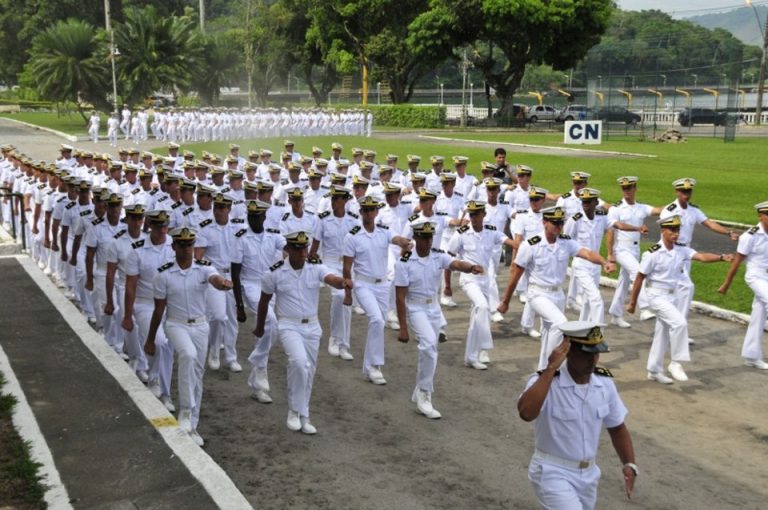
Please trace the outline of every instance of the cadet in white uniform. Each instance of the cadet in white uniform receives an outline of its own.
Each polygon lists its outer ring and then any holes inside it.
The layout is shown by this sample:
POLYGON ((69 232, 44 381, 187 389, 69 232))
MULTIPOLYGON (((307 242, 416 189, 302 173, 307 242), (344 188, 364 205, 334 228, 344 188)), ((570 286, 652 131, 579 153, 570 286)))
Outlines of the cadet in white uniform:
POLYGON ((565 220, 565 211, 557 206, 542 210, 544 222, 544 233, 540 236, 534 236, 521 245, 511 270, 510 279, 499 308, 500 313, 506 312, 513 292, 524 271, 528 273, 529 280, 527 293, 529 302, 533 310, 543 318, 541 351, 538 365, 539 369, 545 368, 550 354, 562 339, 562 334, 556 326, 568 321, 563 313, 565 302, 562 286, 565 278, 569 258, 576 256, 601 265, 608 274, 614 270, 614 264, 605 260, 599 253, 580 247, 578 243, 567 236, 560 234, 565 220))
POLYGON ((590 322, 574 321, 559 325, 565 340, 551 353, 544 369, 530 377, 517 404, 519 415, 526 422, 534 421, 534 436, 535 448, 529 467, 528 476, 542 508, 556 510, 592 510, 596 505, 598 484, 601 472, 595 461, 602 429, 607 428, 614 448, 621 462, 625 493, 630 499, 639 470, 635 462, 635 455, 630 433, 624 422, 627 412, 608 370, 597 366, 600 353, 609 351, 598 325, 590 322))
POLYGON ((746 259, 746 266, 745 281, 754 293, 750 320, 744 340, 741 354, 745 365, 764 370, 768 370, 768 365, 763 358, 762 337, 768 315, 768 201, 755 205, 759 220, 758 224, 740 236, 734 260, 723 284, 718 291, 724 294, 727 292, 737 272, 739 265, 746 259))
POLYGON ((259 303, 255 335, 263 336, 267 312, 271 298, 275 295, 275 310, 280 325, 279 336, 288 358, 287 377, 288 409, 287 426, 290 430, 300 430, 306 434, 314 434, 318 431, 310 422, 309 405, 317 363, 317 358, 322 330, 317 316, 319 301, 319 290, 322 282, 338 289, 344 287, 344 280, 321 263, 307 263, 309 238, 308 233, 301 231, 285 234, 288 260, 275 263, 262 280, 262 291, 259 303))
POLYGON ((153 281, 154 308, 144 349, 148 355, 155 355, 155 338, 165 313, 164 332, 178 357, 179 427, 190 435, 197 445, 203 446, 204 441, 197 431, 203 390, 203 378, 208 344, 209 330, 206 314, 206 291, 209 284, 221 291, 232 290, 232 282, 216 272, 210 262, 192 259, 196 235, 194 229, 183 227, 172 230, 169 234, 173 240, 172 245, 176 258, 160 267, 153 281))
POLYGON ((415 221, 412 226, 415 243, 415 252, 405 252, 395 266, 396 305, 399 323, 398 341, 405 343, 409 341, 408 325, 414 332, 418 345, 418 359, 416 384, 411 399, 417 406, 417 410, 427 418, 436 419, 441 417, 441 413, 433 408, 431 396, 434 391, 434 378, 437 365, 437 344, 443 318, 437 299, 441 272, 448 269, 482 275, 484 267, 468 261, 459 261, 442 250, 432 248, 435 224, 425 219, 415 221))
POLYGON ((556 206, 561 207, 565 210, 567 217, 570 217, 582 211, 582 205, 578 195, 579 190, 587 186, 591 174, 579 171, 573 171, 571 175, 573 187, 572 190, 563 194, 557 199, 556 206))
POLYGON ((688 342, 688 327, 686 319, 677 306, 677 292, 679 280, 685 277, 685 266, 691 259, 704 262, 733 261, 733 255, 727 255, 698 252, 689 247, 676 245, 682 221, 678 214, 658 221, 661 231, 661 240, 643 254, 627 308, 628 313, 634 313, 639 295, 644 282, 650 309, 656 314, 656 323, 653 341, 647 363, 648 379, 664 384, 670 384, 674 381, 664 374, 663 365, 667 348, 669 343, 671 362, 668 367, 670 373, 675 380, 682 381, 689 380, 680 363, 691 361, 688 342))

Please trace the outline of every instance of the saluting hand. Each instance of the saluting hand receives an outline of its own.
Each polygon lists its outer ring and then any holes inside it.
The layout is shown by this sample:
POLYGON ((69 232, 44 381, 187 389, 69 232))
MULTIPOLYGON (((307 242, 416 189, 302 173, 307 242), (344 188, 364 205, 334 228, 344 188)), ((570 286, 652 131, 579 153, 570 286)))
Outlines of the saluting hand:
POLYGON ((556 368, 560 367, 565 360, 570 347, 570 340, 566 339, 562 339, 564 340, 553 350, 548 359, 548 368, 551 367, 556 368))

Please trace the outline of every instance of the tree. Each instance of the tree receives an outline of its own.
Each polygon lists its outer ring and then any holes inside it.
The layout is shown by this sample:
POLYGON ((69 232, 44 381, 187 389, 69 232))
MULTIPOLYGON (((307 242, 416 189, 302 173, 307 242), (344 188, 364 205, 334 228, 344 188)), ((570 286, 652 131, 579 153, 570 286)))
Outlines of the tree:
POLYGON ((96 29, 88 23, 78 20, 71 19, 66 21, 60 21, 34 38, 29 61, 25 67, 25 77, 38 91, 42 97, 55 101, 71 101, 76 103, 83 118, 87 120, 82 108, 82 103, 87 102, 105 110, 110 107, 106 101, 107 80, 107 63, 103 56, 103 51, 99 45, 96 29))
POLYGON ((235 80, 236 69, 239 64, 238 59, 240 55, 236 44, 231 36, 225 33, 215 33, 204 36, 203 49, 201 56, 201 64, 203 71, 195 73, 192 78, 192 85, 199 95, 202 103, 206 105, 213 105, 218 100, 221 87, 232 84, 235 80))

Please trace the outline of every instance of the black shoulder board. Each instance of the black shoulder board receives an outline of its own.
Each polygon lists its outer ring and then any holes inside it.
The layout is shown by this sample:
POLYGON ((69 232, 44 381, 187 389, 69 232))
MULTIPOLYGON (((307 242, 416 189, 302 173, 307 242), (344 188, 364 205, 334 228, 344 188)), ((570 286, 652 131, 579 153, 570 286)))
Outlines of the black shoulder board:
POLYGON ((454 190, 454 194, 460 197, 463 197, 463 194, 459 192, 455 192, 454 190))
POLYGON ((141 188, 136 188, 131 191, 131 194, 138 194, 141 190, 141 188))
POLYGON ((170 196, 166 195, 164 196, 159 199, 158 198, 158 202, 162 202, 170 198, 168 197, 170 196))
POLYGON ((48 185, 44 183, 43 183, 38 185, 38 189, 43 189, 48 185))
POLYGON ((752 235, 754 235, 759 229, 758 225, 748 230, 748 233, 752 235))
POLYGON ((504 199, 502 199, 498 200, 499 205, 500 204, 507 205, 510 203, 504 199))
POLYGON ((329 193, 327 193, 323 195, 323 198, 328 198, 332 195, 329 193))
POLYGON ((582 218, 583 216, 584 215, 580 212, 578 213, 577 213, 572 217, 574 220, 578 220, 582 218))
POLYGON ((274 205, 280 207, 284 207, 286 204, 283 202, 275 201, 274 205))
POLYGON ((315 255, 314 256, 308 257, 307 262, 311 264, 322 264, 322 261, 319 256, 315 255))
POLYGON ((614 206, 620 206, 622 204, 622 200, 618 200, 618 201, 614 203, 614 206))
POLYGON ((653 252, 657 251, 661 248, 661 244, 655 244, 648 249, 649 252, 653 252))
POLYGON ((236 238, 237 237, 242 237, 247 231, 247 229, 242 229, 235 233, 236 238))
POLYGON ((597 366, 596 366, 594 370, 594 374, 607 377, 613 377, 613 376, 612 372, 608 369, 603 367, 597 366))
POLYGON ((223 193, 227 193, 231 191, 232 190, 228 187, 223 187, 220 192, 223 194, 223 193))
POLYGON ((306 210, 307 211, 303 211, 306 213, 311 215, 315 215, 315 212, 306 210))
POLYGON ((268 228, 267 227, 266 232, 278 234, 280 234, 280 231, 278 229, 268 228))
POLYGON ((199 226, 200 228, 204 228, 206 226, 212 223, 214 221, 210 218, 208 218, 200 223, 199 226))
POLYGON ((449 214, 446 212, 439 211, 435 213, 437 215, 442 216, 446 216, 449 214))
POLYGON ((356 219, 359 219, 359 215, 350 211, 348 211, 347 214, 352 217, 356 219))
POLYGON ((159 188, 155 188, 148 193, 151 195, 155 195, 159 190, 159 188))
POLYGON ((135 249, 144 246, 145 242, 145 239, 141 239, 137 241, 136 241, 131 244, 132 248, 135 249))
POLYGON ((65 195, 63 196, 58 199, 57 198, 57 203, 62 202, 62 201, 67 199, 67 195, 65 195))
POLYGON ((380 223, 377 223, 376 226, 378 228, 386 229, 388 230, 389 228, 390 227, 380 223))
POLYGON ((280 181, 281 185, 287 185, 289 181, 287 180, 289 179, 281 179, 280 181))
POLYGON ((190 214, 194 211, 194 207, 190 207, 181 213, 185 216, 189 215, 190 214))
POLYGON ((206 266, 210 266, 212 265, 210 261, 206 260, 199 259, 195 259, 195 263, 199 265, 206 266))
POLYGON ((95 226, 103 222, 104 220, 104 218, 97 218, 92 221, 91 224, 95 226))
POLYGON ((415 221, 419 216, 419 214, 415 214, 411 216, 408 219, 409 222, 415 221))
POLYGON ((468 231, 470 227, 469 225, 465 225, 457 229, 458 232, 462 234, 467 231, 468 231))
POLYGON ((693 203, 690 203, 689 201, 688 205, 695 208, 699 208, 699 206, 693 203))
POLYGON ((69 210, 70 209, 76 205, 76 202, 72 201, 65 206, 65 209, 69 210))
POLYGON ((400 258, 400 261, 405 262, 407 262, 409 259, 412 253, 412 251, 405 251, 400 258))
POLYGON ((178 201, 171 206, 174 210, 183 205, 183 203, 182 201, 178 201))
POLYGON ((245 219, 243 218, 235 218, 230 220, 230 222, 234 224, 241 224, 245 223, 245 219))
POLYGON ((559 237, 559 239, 569 240, 572 238, 569 235, 565 234, 561 234, 557 237, 559 237))
POLYGON ((401 204, 409 205, 413 203, 409 200, 401 200, 400 203, 401 204))
POLYGON ((158 272, 162 272, 168 269, 174 265, 174 263, 175 262, 171 261, 158 268, 158 272))
POLYGON ((127 232, 127 230, 119 230, 113 237, 114 239, 118 239, 119 238, 127 232))
POLYGON ((485 224, 484 227, 485 229, 494 231, 497 230, 497 227, 493 225, 487 224, 485 224))
POLYGON ((290 214, 291 213, 286 212, 281 219, 283 221, 287 220, 289 218, 290 214))
POLYGON ((433 252, 440 253, 445 253, 445 250, 444 250, 437 248, 431 248, 432 253, 433 252))
POLYGON ((667 206, 666 210, 671 211, 672 211, 677 208, 677 204, 673 203, 672 203, 668 206, 667 206))
POLYGON ((673 243, 677 246, 684 246, 682 247, 688 246, 684 243, 677 242, 673 243))
POLYGON ((539 236, 534 236, 527 240, 527 241, 529 245, 534 245, 540 242, 541 241, 541 237, 539 236))
POLYGON ((85 216, 89 215, 92 211, 93 210, 88 209, 80 212, 80 216, 85 216))
POLYGON ((520 209, 522 210, 517 210, 516 214, 524 214, 528 212, 528 210, 526 209, 520 209))
MULTIPOLYGON (((560 375, 560 370, 558 369, 559 370, 555 370, 554 376, 556 377, 560 375)), ((536 372, 539 375, 543 375, 544 371, 545 370, 540 370, 536 372)))
POLYGON ((362 227, 358 225, 354 227, 348 232, 353 235, 354 235, 360 231, 361 228, 362 227))
POLYGON ((284 260, 281 260, 277 262, 270 267, 270 271, 274 271, 276 270, 284 264, 284 260))
POLYGON ((323 212, 318 215, 318 217, 322 219, 323 218, 328 217, 331 213, 331 211, 330 210, 326 210, 328 211, 323 212))
POLYGON ((608 213, 609 212, 604 209, 600 208, 598 208, 595 210, 595 214, 598 215, 607 215, 608 213))
POLYGON ((567 192, 561 195, 562 198, 567 198, 571 196, 571 192, 567 192))

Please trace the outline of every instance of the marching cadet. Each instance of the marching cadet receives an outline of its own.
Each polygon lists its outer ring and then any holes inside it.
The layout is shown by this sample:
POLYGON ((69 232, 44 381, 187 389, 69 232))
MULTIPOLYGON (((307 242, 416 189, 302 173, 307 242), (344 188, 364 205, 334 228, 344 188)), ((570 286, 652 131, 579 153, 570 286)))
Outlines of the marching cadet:
MULTIPOLYGON (((160 209, 145 212, 145 222, 149 224, 149 234, 147 238, 136 241, 131 244, 132 249, 127 256, 125 267, 126 280, 122 326, 125 331, 132 332, 136 326, 139 339, 146 341, 154 308, 154 279, 158 272, 158 268, 173 260, 175 256, 168 233, 169 214, 165 211, 160 209)), ((155 349, 149 361, 148 386, 153 395, 159 399, 170 412, 174 412, 175 408, 170 396, 170 386, 173 364, 173 348, 168 342, 163 330, 159 329, 154 338, 155 349)))
POLYGON ((279 336, 288 359, 287 376, 288 410, 287 427, 294 431, 300 430, 306 434, 315 434, 317 430, 310 421, 309 405, 317 363, 317 358, 322 330, 317 316, 319 303, 319 289, 322 282, 337 289, 346 288, 351 291, 351 281, 346 281, 320 263, 307 263, 307 249, 310 239, 306 231, 290 232, 285 235, 288 260, 275 263, 263 278, 255 332, 256 336, 263 336, 268 308, 273 294, 275 298, 275 311, 280 325, 279 336))
POLYGON ((518 415, 526 422, 534 421, 534 435, 535 449, 529 465, 528 475, 540 505, 547 509, 595 509, 598 483, 601 473, 595 462, 601 430, 606 427, 622 466, 625 493, 630 499, 638 472, 630 433, 624 422, 627 412, 608 370, 597 366, 600 352, 610 352, 598 324, 586 321, 571 321, 558 325, 564 339, 549 356, 545 368, 530 377, 517 403, 518 415))
POLYGON ((688 378, 681 363, 690 361, 687 321, 676 305, 679 280, 685 277, 685 266, 689 259, 704 262, 733 261, 733 255, 727 255, 698 252, 689 247, 676 245, 682 223, 681 215, 675 215, 657 221, 661 230, 661 240, 643 254, 632 289, 627 309, 628 313, 634 313, 640 292, 644 282, 650 309, 655 313, 657 321, 652 344, 647 363, 648 379, 664 384, 672 384, 674 380, 687 382, 688 378), (663 364, 668 343, 670 347, 671 362, 668 367, 672 380, 664 374, 663 364))
MULTIPOLYGON (((623 198, 614 204, 609 211, 609 220, 623 224, 623 228, 619 230, 611 229, 607 231, 606 244, 609 261, 618 263, 621 268, 616 289, 609 310, 611 317, 611 323, 621 328, 628 328, 632 326, 623 319, 624 306, 627 294, 631 284, 635 279, 639 267, 640 253, 640 236, 648 233, 648 228, 644 224, 645 218, 651 215, 659 215, 662 209, 635 202, 638 178, 634 176, 624 176, 617 179, 623 194, 623 198)), ((641 290, 639 297, 640 315, 640 320, 647 320, 654 317, 653 313, 647 309, 648 301, 645 291, 641 290)))
POLYGON ((582 210, 582 204, 577 191, 587 186, 591 174, 579 171, 575 171, 571 172, 572 188, 570 191, 563 194, 557 199, 556 206, 564 208, 567 217, 571 217, 582 210))
MULTIPOLYGON (((695 225, 701 224, 713 232, 729 236, 732 241, 736 241, 740 238, 738 234, 710 219, 706 215, 698 206, 690 202, 693 191, 698 181, 692 178, 682 178, 676 180, 672 183, 677 199, 660 210, 660 218, 665 218, 677 214, 681 216, 682 223, 677 244, 680 245, 691 246, 695 225)), ((687 319, 694 293, 694 285, 690 275, 690 260, 685 266, 685 276, 681 281, 678 291, 678 306, 681 312, 687 319)), ((689 338, 689 344, 693 341, 689 338)))
POLYGON ((358 303, 368 317, 368 325, 363 365, 363 373, 373 384, 380 385, 387 383, 380 369, 385 363, 384 343, 384 329, 389 300, 390 285, 387 276, 388 245, 395 244, 407 250, 411 243, 407 238, 396 234, 388 228, 378 225, 375 220, 381 203, 371 196, 364 196, 359 202, 362 226, 356 226, 345 236, 342 250, 345 297, 344 304, 352 305, 352 288, 354 279, 354 293, 358 303))
POLYGON ((172 205, 172 216, 171 225, 178 226, 191 226, 189 217, 195 210, 195 193, 197 186, 195 181, 182 176, 179 188, 179 201, 172 205))
MULTIPOLYGON (((229 222, 233 199, 230 195, 218 193, 213 200, 213 221, 206 220, 200 223, 196 235, 194 253, 195 259, 209 261, 220 275, 229 276, 231 269, 231 256, 233 252, 236 231, 241 230, 242 225, 229 222)), ((238 330, 234 297, 232 293, 222 293, 210 286, 207 290, 207 319, 209 323, 208 356, 208 367, 215 371, 220 368, 220 349, 224 349, 226 367, 232 372, 241 372, 242 368, 237 359, 236 343, 238 330)))
MULTIPOLYGON (((378 223, 388 227, 396 232, 402 232, 410 214, 408 206, 400 202, 400 197, 402 188, 399 184, 395 184, 388 182, 384 182, 382 186, 382 191, 384 196, 385 204, 377 216, 378 223)), ((387 314, 387 327, 394 330, 399 330, 399 322, 396 315, 395 296, 395 290, 394 285, 391 285, 389 301, 389 308, 387 314)), ((401 250, 395 245, 390 245, 389 249, 388 268, 388 279, 393 282, 395 264, 401 254, 401 250)))
MULTIPOLYGON (((247 320, 246 309, 255 315, 258 310, 258 305, 261 295, 262 277, 274 263, 282 260, 286 240, 277 230, 265 227, 267 212, 271 207, 269 203, 259 200, 248 200, 247 205, 247 227, 236 232, 231 257, 232 277, 234 284, 234 296, 236 305, 237 321, 242 323, 247 320)), ((271 403, 267 368, 269 352, 277 336, 278 325, 274 312, 274 306, 270 306, 264 319, 265 331, 254 339, 254 347, 248 359, 252 366, 247 383, 254 391, 252 398, 262 403, 271 403)))
MULTIPOLYGON (((104 315, 112 317, 112 322, 121 325, 125 308, 125 277, 126 264, 129 253, 134 249, 132 245, 138 241, 144 240, 146 243, 146 235, 142 230, 145 210, 142 204, 133 204, 124 207, 126 229, 118 231, 113 237, 113 241, 108 245, 106 256, 107 264, 105 281, 106 291, 106 302, 104 308, 104 315)), ((142 347, 144 339, 140 339, 136 328, 132 331, 122 330, 125 350, 129 358, 129 365, 143 383, 148 383, 148 363, 142 347)))
POLYGON ((301 186, 295 185, 286 189, 286 194, 289 206, 281 219, 279 228, 280 232, 284 234, 290 232, 300 231, 312 233, 316 229, 317 219, 315 214, 305 210, 304 205, 304 192, 301 186))
POLYGON ((153 281, 154 307, 144 349, 149 356, 155 355, 157 334, 162 322, 165 335, 178 356, 179 428, 188 434, 198 446, 204 446, 204 441, 197 431, 203 391, 203 380, 209 333, 209 327, 206 317, 206 297, 209 284, 219 291, 232 290, 233 283, 217 272, 210 262, 192 259, 196 237, 195 230, 183 226, 168 233, 173 240, 172 247, 176 257, 159 267, 153 281))
POLYGON ((456 176, 454 193, 466 200, 474 187, 478 182, 477 178, 466 173, 467 166, 469 158, 464 156, 453 156, 454 172, 456 176))
POLYGON ((441 173, 443 170, 445 160, 444 156, 434 155, 430 157, 431 169, 427 174, 425 187, 436 194, 440 192, 441 188, 440 179, 441 173))
POLYGON ((231 196, 233 201, 230 216, 233 219, 244 219, 246 215, 245 196, 243 187, 244 173, 240 170, 229 170, 228 176, 229 180, 229 185, 224 192, 231 196))
POLYGON ((196 204, 193 211, 186 216, 187 225, 199 230, 201 222, 209 219, 213 220, 213 197, 218 193, 216 188, 203 183, 198 183, 196 189, 195 198, 196 204))
MULTIPOLYGON (((343 276, 343 245, 346 234, 361 223, 357 214, 346 211, 346 204, 352 196, 350 189, 342 186, 333 185, 330 192, 331 204, 331 210, 319 214, 315 230, 312 234, 312 243, 309 255, 309 260, 314 260, 320 251, 325 265, 337 276, 343 276)), ((351 307, 343 304, 345 293, 343 289, 331 288, 330 319, 330 333, 328 343, 328 351, 331 356, 340 358, 344 360, 352 360, 353 356, 350 351, 351 307)))
POLYGON ((734 259, 724 282, 719 289, 719 293, 726 294, 734 278, 741 263, 746 259, 746 267, 745 280, 754 293, 751 316, 744 340, 741 354, 745 365, 762 370, 768 370, 768 365, 763 358, 762 337, 768 315, 768 201, 754 205, 758 216, 758 224, 747 231, 741 234, 734 259))
MULTIPOLYGON (((462 289, 472 303, 469 326, 466 343, 464 361, 465 365, 478 370, 485 370, 490 360, 487 350, 494 348, 490 329, 491 315, 489 300, 491 281, 486 272, 462 274, 459 281, 462 289)), ((512 245, 513 241, 490 224, 484 224, 485 214, 485 202, 470 200, 465 207, 469 217, 469 224, 458 229, 451 239, 447 251, 479 268, 491 267, 491 257, 498 253, 494 248, 501 245, 512 245)))
POLYGON ((427 219, 416 220, 412 226, 416 252, 406 251, 395 265, 396 306, 399 325, 398 341, 405 343, 409 341, 409 325, 414 332, 418 345, 418 358, 416 384, 411 399, 417 406, 418 412, 431 419, 441 418, 441 413, 432 407, 432 396, 438 355, 437 350, 438 336, 444 319, 436 299, 441 273, 446 269, 479 275, 483 273, 483 267, 470 261, 462 261, 454 258, 441 249, 432 248, 435 225, 427 219))
POLYGON ((563 313, 565 302, 562 286, 565 279, 569 257, 581 257, 595 264, 600 264, 608 274, 616 268, 613 263, 605 260, 599 253, 579 246, 577 242, 569 237, 561 234, 565 219, 565 211, 559 207, 550 207, 542 211, 544 230, 542 234, 531 237, 521 245, 511 269, 509 281, 499 308, 500 313, 506 313, 513 292, 523 273, 528 273, 527 299, 535 313, 541 316, 543 320, 541 349, 538 364, 539 369, 546 368, 548 358, 552 351, 562 340, 562 332, 556 327, 568 320, 563 313))
MULTIPOLYGON (((503 181, 494 177, 485 182, 488 200, 486 207, 485 223, 492 225, 500 232, 508 233, 510 220, 513 211, 509 204, 499 199, 501 188, 503 181)), ((504 318, 497 310, 499 302, 499 295, 497 279, 498 269, 501 260, 502 248, 506 251, 507 245, 495 245, 490 261, 490 265, 488 268, 488 274, 490 283, 489 290, 489 305, 491 312, 491 318, 492 322, 501 322, 504 318)))

